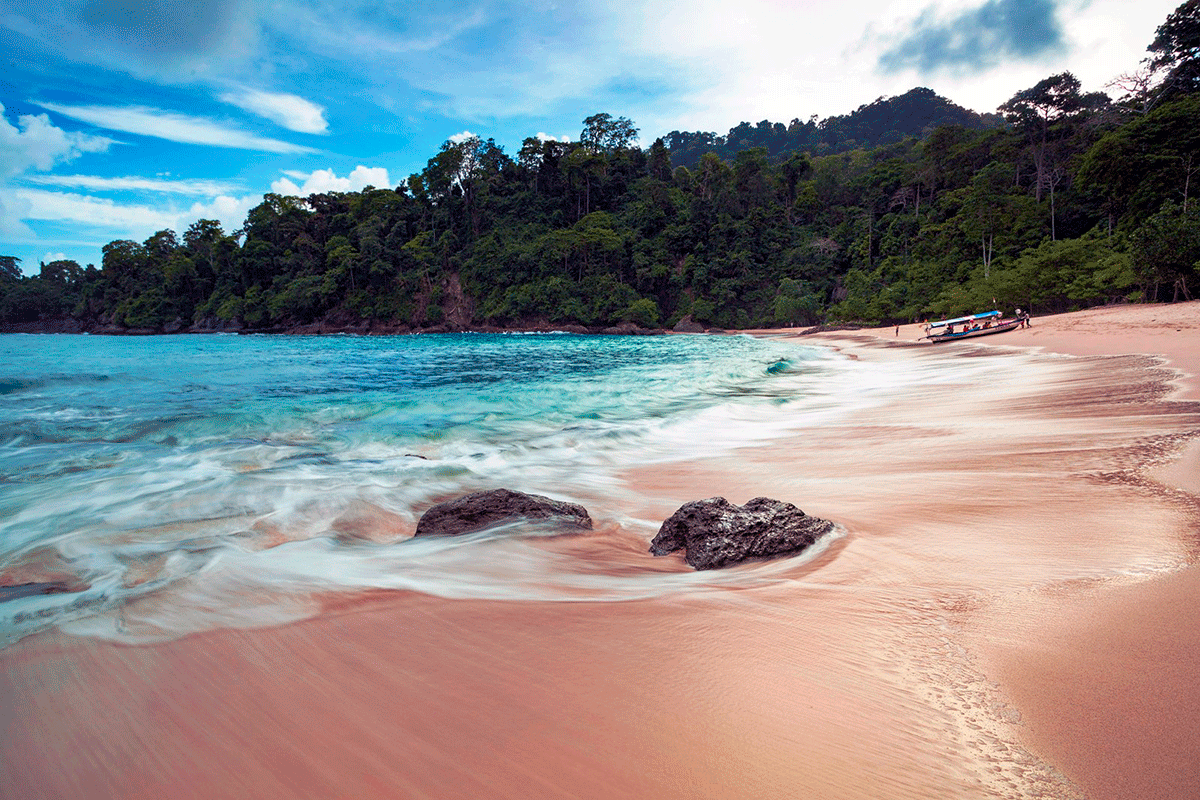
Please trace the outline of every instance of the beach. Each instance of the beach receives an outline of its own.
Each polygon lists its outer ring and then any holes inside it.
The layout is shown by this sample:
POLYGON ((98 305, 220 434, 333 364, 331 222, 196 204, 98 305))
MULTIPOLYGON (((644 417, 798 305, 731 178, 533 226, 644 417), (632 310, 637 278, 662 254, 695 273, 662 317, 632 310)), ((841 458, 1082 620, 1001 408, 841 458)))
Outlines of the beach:
MULTIPOLYGON (((135 645, 48 630, 0 651, 0 787, 11 797, 614 798, 1156 798, 1200 796, 1199 669, 1197 468, 1200 457, 1200 303, 1102 308, 1034 320, 1028 329, 960 343, 926 345, 917 326, 799 337, 877 366, 886 375, 938 376, 904 383, 891 398, 828 424, 716 456, 637 466, 619 475, 628 498, 588 536, 551 538, 538 546, 612 577, 645 569, 647 540, 630 534, 628 519, 663 520, 687 500, 720 495, 740 504, 756 496, 777 497, 839 524, 842 535, 769 581, 722 585, 613 602, 451 599, 410 591, 313 593, 320 613, 286 625, 205 630, 167 641, 135 645)), ((653 569, 686 570, 664 558, 653 569)))

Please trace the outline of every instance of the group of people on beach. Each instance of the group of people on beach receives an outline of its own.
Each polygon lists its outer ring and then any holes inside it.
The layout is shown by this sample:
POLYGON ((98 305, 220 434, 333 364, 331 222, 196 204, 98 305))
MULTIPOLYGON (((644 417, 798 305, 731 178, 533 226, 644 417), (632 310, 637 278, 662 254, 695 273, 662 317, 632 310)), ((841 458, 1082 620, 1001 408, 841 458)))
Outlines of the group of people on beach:
MULTIPOLYGON (((945 334, 965 333, 990 328, 994 325, 1004 325, 1006 321, 1001 318, 994 319, 990 317, 982 320, 976 319, 961 320, 961 328, 956 329, 955 323, 951 322, 946 325, 945 334)), ((1014 317, 1019 323, 1018 328, 1030 328, 1029 314, 1018 307, 1015 311, 1014 317)), ((926 337, 930 334, 933 326, 926 320, 922 323, 926 337)), ((899 326, 896 326, 896 335, 899 336, 899 326)), ((1000 312, 992 312, 997 314, 1000 312)))

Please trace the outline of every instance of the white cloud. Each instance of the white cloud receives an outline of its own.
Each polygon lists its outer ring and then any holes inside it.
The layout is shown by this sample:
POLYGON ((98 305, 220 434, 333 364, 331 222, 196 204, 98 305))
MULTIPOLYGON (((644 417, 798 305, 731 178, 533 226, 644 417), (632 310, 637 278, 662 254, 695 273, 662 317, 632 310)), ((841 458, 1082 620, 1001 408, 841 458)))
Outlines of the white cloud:
POLYGON ((32 230, 21 221, 28 217, 29 207, 28 202, 8 191, 0 191, 0 236, 12 241, 18 240, 27 241, 35 238, 32 230))
POLYGON ((34 115, 23 115, 18 118, 18 127, 11 126, 3 116, 4 107, 0 104, 0 178, 9 178, 30 169, 49 170, 58 163, 71 160, 86 152, 101 152, 106 150, 114 143, 111 139, 78 133, 69 133, 53 125, 46 114, 34 115))
POLYGON ((472 138, 478 138, 476 135, 468 130, 464 130, 449 137, 448 141, 456 144, 460 144, 472 138))
POLYGON ((228 92, 220 95, 220 100, 271 120, 291 130, 304 133, 323 134, 328 133, 328 124, 324 116, 324 108, 296 95, 284 93, 271 93, 253 89, 243 89, 236 92, 228 92))
POLYGON ((541 141, 554 141, 568 143, 571 141, 571 137, 566 135, 556 136, 550 135, 543 132, 538 132, 535 138, 541 141))
POLYGON ((41 0, 6 0, 0 7, 4 29, 14 30, 54 52, 68 55, 76 63, 103 65, 111 69, 152 79, 183 83, 225 74, 261 55, 260 44, 263 22, 274 10, 274 4, 255 0, 144 0, 135 3, 118 0, 67 0, 58 3, 41 0))
POLYGON ((174 220, 171 214, 150 206, 118 203, 112 200, 71 193, 49 191, 37 189, 17 189, 14 195, 28 204, 23 219, 81 223, 89 226, 142 229, 148 227, 157 230, 168 226, 174 220))
POLYGON ((245 195, 240 197, 221 195, 205 203, 195 203, 185 212, 179 214, 173 230, 182 231, 199 219, 214 219, 220 222, 226 233, 241 227, 249 210, 262 202, 262 195, 245 195))
POLYGON ((222 195, 205 202, 198 202, 185 209, 169 206, 161 207, 135 203, 122 203, 108 199, 77 194, 36 189, 18 189, 14 194, 16 200, 22 204, 20 219, 69 223, 107 230, 112 238, 129 238, 140 241, 158 230, 169 229, 181 232, 198 219, 217 219, 227 231, 241 227, 247 212, 261 201, 261 195, 236 196, 222 195))
POLYGON ((43 255, 41 261, 44 263, 52 263, 52 262, 66 259, 66 255, 61 252, 54 253, 48 252, 43 255))
POLYGON ((90 105, 86 106, 71 106, 42 102, 41 106, 60 114, 99 127, 163 139, 175 142, 287 154, 316 152, 310 148, 275 139, 262 137, 203 118, 188 116, 153 108, 137 106, 119 107, 90 105))
POLYGON ((330 169, 315 170, 311 173, 305 173, 289 170, 284 173, 287 177, 279 179, 271 183, 271 191, 277 194, 304 197, 314 193, 359 191, 369 185, 378 188, 383 188, 392 186, 387 169, 380 167, 369 168, 359 164, 346 178, 340 178, 330 169), (290 178, 303 181, 302 185, 298 185, 290 178))
POLYGON ((146 178, 134 176, 108 178, 104 177, 83 175, 28 175, 21 180, 25 183, 102 191, 148 191, 175 194, 210 197, 235 191, 240 187, 230 182, 206 180, 167 180, 159 178, 146 178))
MULTIPOLYGON (((1179 0, 1059 0, 1056 4, 1066 45, 1033 62, 1008 61, 982 73, 964 70, 944 75, 909 69, 887 75, 879 67, 879 57, 926 12, 940 19, 980 9, 986 0, 864 0, 860 2, 745 0, 734 9, 724 0, 649 0, 631 5, 613 4, 611 23, 635 32, 624 44, 631 74, 650 74, 637 66, 653 59, 682 69, 682 77, 663 102, 656 96, 625 111, 615 107, 602 109, 630 115, 644 130, 643 141, 669 129, 725 131, 734 124, 765 119, 786 123, 793 117, 842 115, 882 95, 899 95, 916 86, 926 86, 960 104, 982 112, 991 112, 1016 92, 1057 71, 1072 70, 1089 90, 1098 89, 1115 75, 1136 68, 1157 28, 1179 0), (630 14, 643 15, 642 24, 629 27, 630 14)), ((621 75, 609 62, 596 64, 612 77, 621 75)))

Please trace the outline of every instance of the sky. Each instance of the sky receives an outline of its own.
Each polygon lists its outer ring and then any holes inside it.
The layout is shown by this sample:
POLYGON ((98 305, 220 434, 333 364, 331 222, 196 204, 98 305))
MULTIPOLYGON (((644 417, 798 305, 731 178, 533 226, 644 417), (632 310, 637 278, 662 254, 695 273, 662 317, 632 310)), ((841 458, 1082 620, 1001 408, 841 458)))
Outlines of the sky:
POLYGON ((672 130, 724 133, 741 122, 822 119, 922 85, 976 112, 987 112, 1045 77, 1069 70, 1092 92, 1138 67, 1156 30, 1181 0, 507 0, 141 0, 3 0, 0 20, 0 254, 20 257, 25 274, 36 274, 40 263, 65 258, 101 266, 103 245, 118 238, 142 241, 163 228, 182 234, 197 219, 216 219, 233 232, 266 192, 304 196, 313 192, 395 186, 422 169, 445 141, 468 134, 494 139, 514 158, 526 136, 577 140, 584 117, 603 112, 632 119, 644 146, 672 130))

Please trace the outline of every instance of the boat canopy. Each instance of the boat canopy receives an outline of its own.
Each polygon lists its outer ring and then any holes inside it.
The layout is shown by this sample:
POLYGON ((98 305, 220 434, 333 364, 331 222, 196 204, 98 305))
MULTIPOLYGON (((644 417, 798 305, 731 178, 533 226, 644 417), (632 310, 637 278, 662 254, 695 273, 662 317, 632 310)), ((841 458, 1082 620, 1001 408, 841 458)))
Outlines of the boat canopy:
POLYGON ((956 325, 961 323, 992 318, 998 318, 1002 316, 1001 311, 995 310, 977 314, 934 322, 929 325, 931 329, 953 324, 956 325))

